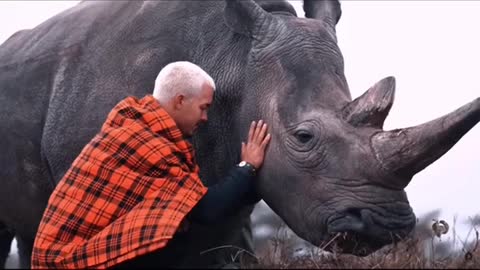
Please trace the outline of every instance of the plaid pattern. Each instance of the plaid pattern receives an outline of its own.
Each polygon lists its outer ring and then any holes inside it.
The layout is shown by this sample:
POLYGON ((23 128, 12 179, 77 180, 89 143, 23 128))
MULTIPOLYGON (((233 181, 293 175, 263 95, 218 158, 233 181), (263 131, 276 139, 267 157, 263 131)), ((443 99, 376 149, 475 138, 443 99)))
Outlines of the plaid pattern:
POLYGON ((164 247, 172 237, 186 215, 207 191, 198 176, 199 169, 194 160, 193 148, 188 142, 182 139, 182 134, 171 117, 164 111, 153 97, 149 95, 139 100, 133 97, 129 97, 120 102, 110 113, 100 132, 86 145, 55 189, 50 198, 37 232, 32 255, 32 268, 106 268, 126 260, 164 247))

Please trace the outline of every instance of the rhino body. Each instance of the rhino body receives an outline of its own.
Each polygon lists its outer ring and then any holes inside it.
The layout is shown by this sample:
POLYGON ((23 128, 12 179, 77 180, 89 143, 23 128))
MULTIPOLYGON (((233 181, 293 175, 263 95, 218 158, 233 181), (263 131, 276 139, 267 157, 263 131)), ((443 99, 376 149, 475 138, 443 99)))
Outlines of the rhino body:
MULTIPOLYGON (((365 255, 406 236, 415 225, 415 218, 403 189, 414 175, 443 154, 480 120, 480 103, 478 99, 443 117, 419 126, 385 132, 381 128, 393 101, 395 81, 392 77, 382 80, 353 102, 344 74, 343 59, 336 41, 335 26, 341 16, 340 4, 335 1, 305 1, 306 18, 297 18, 294 9, 285 1, 152 1, 84 2, 55 16, 33 29, 17 32, 0 47, 0 182, 0 251, 7 249, 14 234, 21 244, 22 266, 27 266, 37 228, 50 194, 86 143, 98 132, 109 111, 122 99, 130 95, 141 97, 151 93, 156 76, 163 66, 174 61, 190 61, 200 66, 215 79, 217 87, 214 103, 209 111, 209 122, 200 128, 193 139, 202 179, 207 186, 217 183, 239 160, 240 143, 246 134, 250 121, 262 118, 269 123, 273 138, 257 183, 258 190, 266 202, 299 236, 316 245, 328 242, 327 250, 335 244, 343 252, 365 255)), ((240 248, 252 251, 249 216, 254 206, 248 206, 236 216, 209 227, 193 224, 174 266, 209 266, 228 263, 240 248), (223 246, 235 247, 214 249, 223 246)))

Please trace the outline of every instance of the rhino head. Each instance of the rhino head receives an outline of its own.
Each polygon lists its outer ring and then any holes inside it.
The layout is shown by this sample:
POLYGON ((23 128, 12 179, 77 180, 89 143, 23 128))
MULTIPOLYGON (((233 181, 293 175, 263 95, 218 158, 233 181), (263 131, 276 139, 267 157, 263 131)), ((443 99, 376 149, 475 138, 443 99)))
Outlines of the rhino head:
POLYGON ((414 175, 443 155, 467 132, 480 120, 480 98, 447 115, 418 126, 388 131, 383 131, 383 124, 394 101, 395 79, 389 76, 368 89, 362 96, 352 100, 344 73, 343 57, 337 44, 335 26, 341 15, 340 4, 336 1, 304 1, 305 18, 298 18, 292 15, 268 13, 252 1, 227 1, 225 9, 225 21, 234 31, 251 39, 251 47, 245 74, 245 93, 241 113, 244 117, 241 126, 248 127, 249 121, 262 118, 269 122, 272 138, 257 186, 265 201, 286 223, 296 234, 315 245, 330 249, 335 246, 345 253, 366 255, 386 245, 406 237, 415 226, 416 219, 404 190, 414 175))

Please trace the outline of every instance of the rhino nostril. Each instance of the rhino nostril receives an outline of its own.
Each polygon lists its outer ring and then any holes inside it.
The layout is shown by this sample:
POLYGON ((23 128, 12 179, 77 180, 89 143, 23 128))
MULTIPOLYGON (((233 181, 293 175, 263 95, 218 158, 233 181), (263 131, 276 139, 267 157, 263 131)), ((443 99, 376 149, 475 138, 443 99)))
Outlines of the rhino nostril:
POLYGON ((361 209, 354 208, 350 208, 345 210, 341 213, 341 217, 337 219, 330 223, 329 228, 329 232, 348 232, 363 233, 367 229, 367 225, 362 217, 361 209))
POLYGON ((349 231, 352 231, 358 233, 364 233, 367 228, 366 220, 365 219, 363 214, 362 216, 362 210, 357 208, 350 208, 344 211, 345 218, 344 222, 345 222, 347 227, 349 227, 349 231))
POLYGON ((345 214, 349 216, 357 219, 361 221, 362 219, 362 217, 361 210, 357 208, 350 208, 345 211, 345 214))

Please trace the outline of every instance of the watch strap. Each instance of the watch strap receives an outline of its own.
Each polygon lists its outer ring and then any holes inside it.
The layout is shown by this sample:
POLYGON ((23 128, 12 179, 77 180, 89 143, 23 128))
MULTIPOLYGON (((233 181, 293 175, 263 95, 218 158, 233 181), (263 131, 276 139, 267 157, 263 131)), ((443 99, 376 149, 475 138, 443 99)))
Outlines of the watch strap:
POLYGON ((241 161, 237 166, 241 168, 245 168, 246 169, 253 175, 257 174, 256 173, 256 168, 251 164, 245 161, 241 161))

